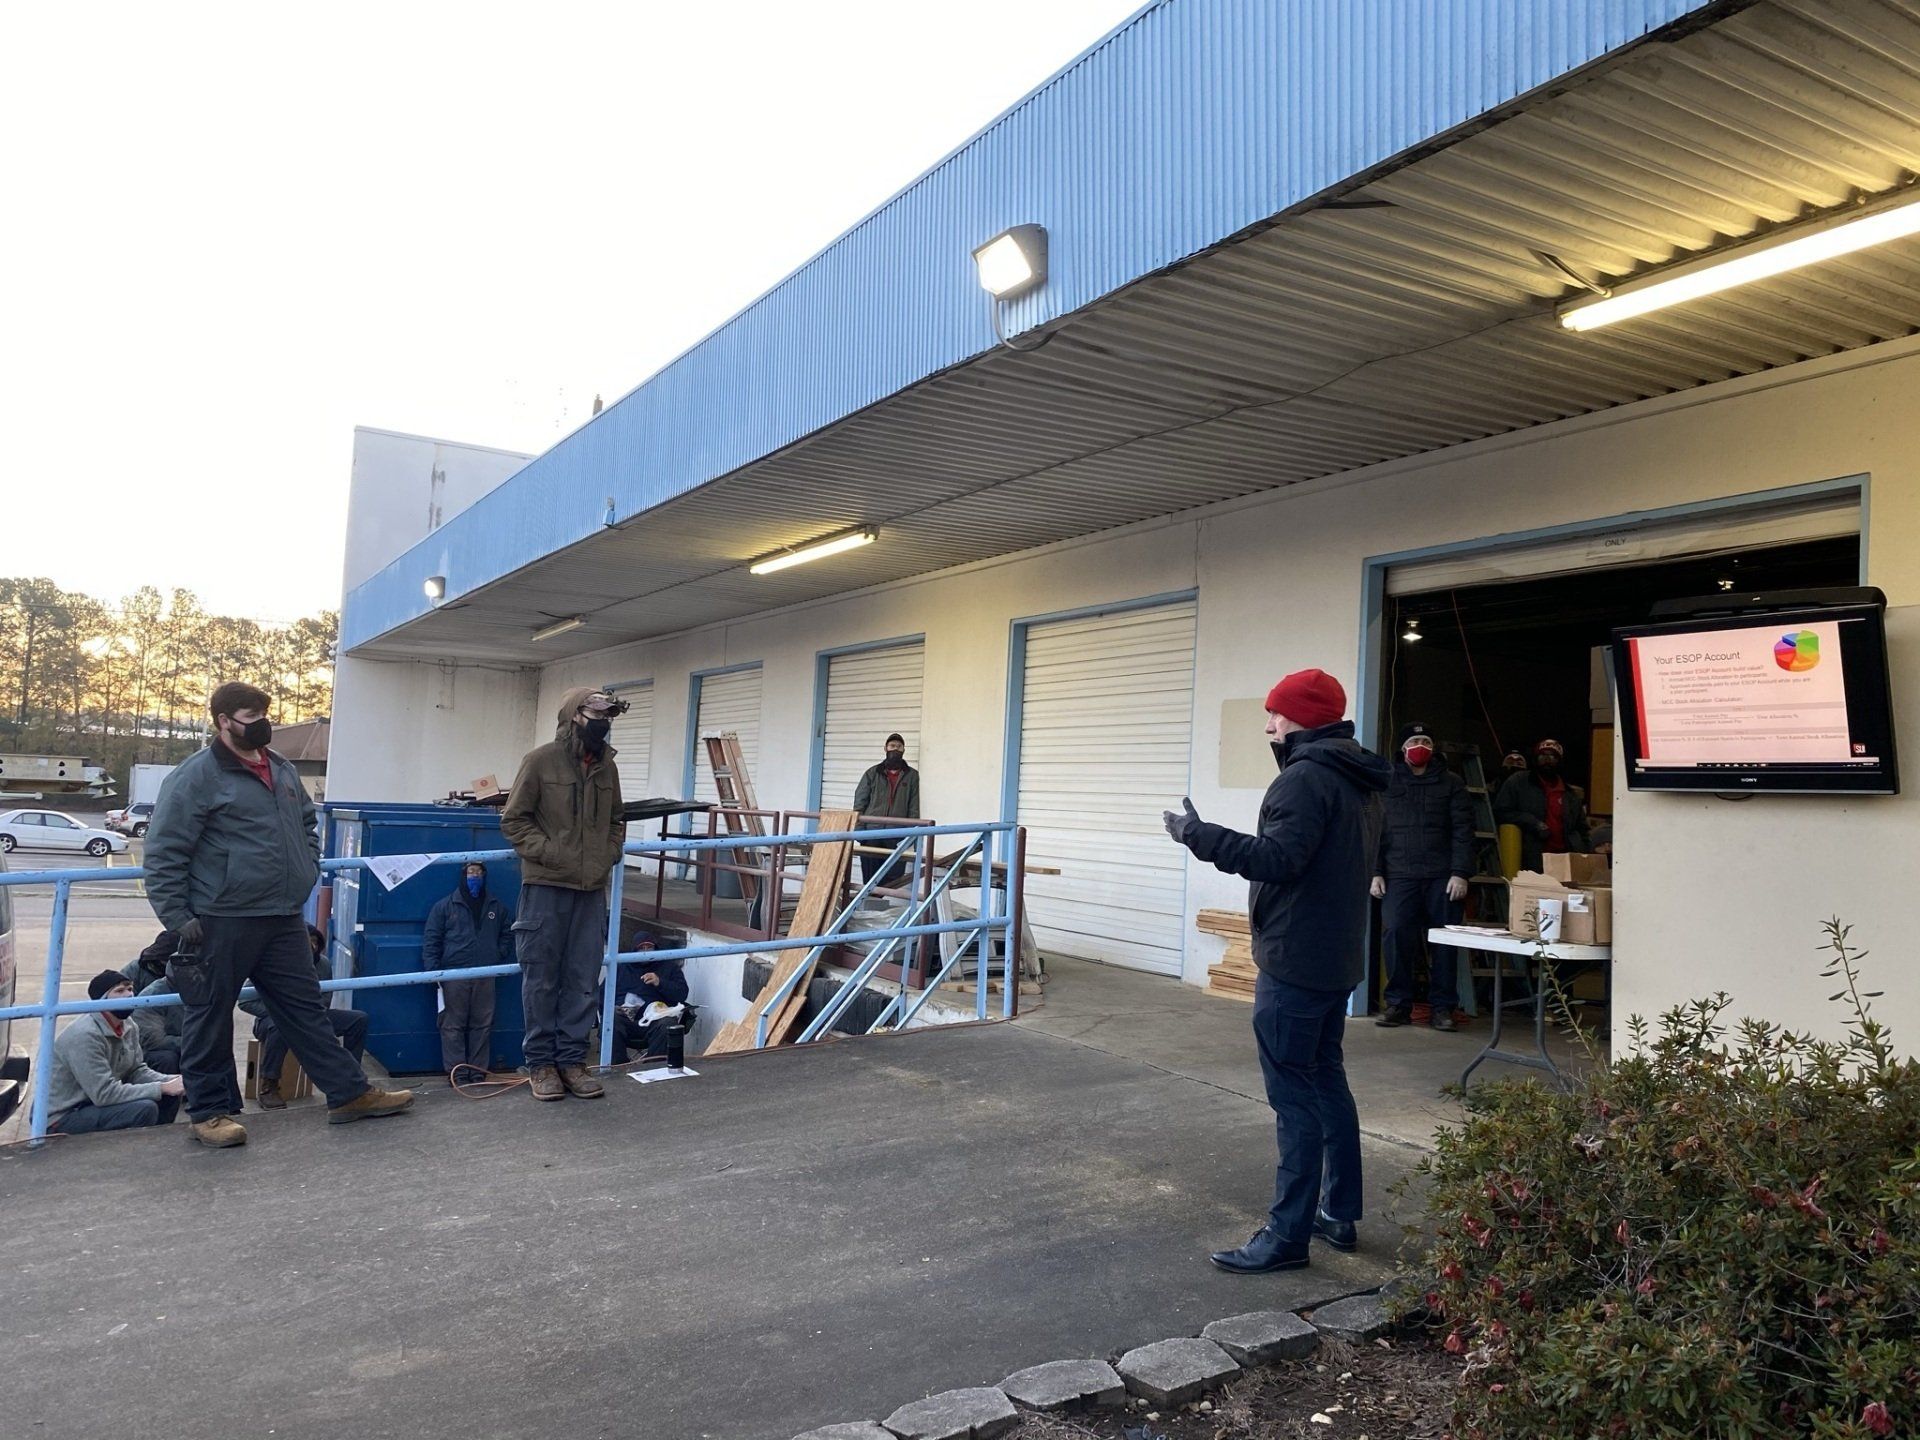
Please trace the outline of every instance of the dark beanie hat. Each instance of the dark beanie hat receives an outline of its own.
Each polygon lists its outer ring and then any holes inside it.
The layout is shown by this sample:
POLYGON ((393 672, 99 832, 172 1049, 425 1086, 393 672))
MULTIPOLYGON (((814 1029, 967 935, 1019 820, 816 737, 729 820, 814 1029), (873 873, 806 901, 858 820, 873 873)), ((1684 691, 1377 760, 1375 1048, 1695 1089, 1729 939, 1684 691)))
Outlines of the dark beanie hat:
POLYGON ((1411 722, 1401 728, 1396 743, 1396 748, 1404 748, 1408 741, 1415 736, 1421 736, 1428 740, 1430 744, 1434 743, 1432 735, 1427 726, 1420 722, 1411 722))
POLYGON ((96 974, 88 983, 88 999, 98 1000, 104 997, 107 992, 120 985, 132 983, 119 970, 107 969, 96 974))
POLYGON ((1266 710, 1310 729, 1335 723, 1345 715, 1346 695, 1341 683, 1320 669, 1309 669, 1286 675, 1271 689, 1266 701, 1266 710))

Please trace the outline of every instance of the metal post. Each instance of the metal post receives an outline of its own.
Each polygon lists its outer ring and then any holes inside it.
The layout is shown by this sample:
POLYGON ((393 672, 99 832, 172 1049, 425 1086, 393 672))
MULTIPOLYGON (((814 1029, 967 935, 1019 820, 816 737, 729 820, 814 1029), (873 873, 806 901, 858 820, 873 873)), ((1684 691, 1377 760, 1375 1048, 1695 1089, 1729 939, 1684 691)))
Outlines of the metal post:
POLYGON ((40 1032, 34 1067, 30 1122, 30 1145, 36 1148, 45 1143, 48 1120, 47 1109, 56 1035, 56 1016, 53 1009, 59 1004, 70 887, 66 880, 55 881, 54 901, 51 920, 47 970, 43 992, 44 1012, 41 1017, 40 1032))
POLYGON ((1018 828, 1009 834, 1010 850, 1007 899, 1006 956, 1007 988, 1003 1003, 1003 1017, 1010 1019, 1018 1014, 1018 987, 1024 972, 1023 942, 1024 928, 1022 885, 1026 855, 1026 830, 1018 828))
POLYGON ((989 829, 983 831, 980 859, 982 886, 978 916, 980 926, 973 936, 978 952, 977 977, 977 1019, 984 1021, 988 1014, 988 991, 992 968, 991 962, 993 901, 992 867, 996 848, 997 832, 989 829))
POLYGON ((611 877, 600 1043, 600 1065, 604 1068, 612 1065, 613 1019, 617 996, 619 967, 616 959, 621 949, 620 937, 623 906, 625 851, 623 844, 611 877))
MULTIPOLYGON (((926 871, 923 865, 923 857, 931 842, 915 841, 913 845, 913 862, 911 871, 909 913, 911 914, 922 898, 923 886, 926 882, 926 871)), ((899 978, 903 989, 907 985, 910 970, 920 972, 923 965, 927 941, 922 940, 908 947, 903 947, 899 978)))

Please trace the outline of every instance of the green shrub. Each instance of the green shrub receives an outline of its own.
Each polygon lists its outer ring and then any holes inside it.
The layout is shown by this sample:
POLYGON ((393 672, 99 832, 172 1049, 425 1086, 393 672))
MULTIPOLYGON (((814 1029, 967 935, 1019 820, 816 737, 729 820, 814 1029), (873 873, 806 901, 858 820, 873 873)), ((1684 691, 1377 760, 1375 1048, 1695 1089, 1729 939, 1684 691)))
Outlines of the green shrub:
POLYGON ((1828 924, 1829 974, 1844 983, 1833 999, 1849 1013, 1848 1038, 1833 1044, 1754 1020, 1727 1034, 1719 1021, 1730 1002, 1723 994, 1668 1011, 1653 1037, 1636 1017, 1630 1053, 1566 1093, 1535 1082, 1480 1087, 1463 1129, 1444 1131, 1415 1183, 1425 1183, 1435 1289, 1424 1297, 1448 1349, 1467 1360, 1452 1432, 1462 1440, 1548 1436, 1920 1436, 1920 1064, 1897 1057, 1861 989, 1846 926, 1828 924))

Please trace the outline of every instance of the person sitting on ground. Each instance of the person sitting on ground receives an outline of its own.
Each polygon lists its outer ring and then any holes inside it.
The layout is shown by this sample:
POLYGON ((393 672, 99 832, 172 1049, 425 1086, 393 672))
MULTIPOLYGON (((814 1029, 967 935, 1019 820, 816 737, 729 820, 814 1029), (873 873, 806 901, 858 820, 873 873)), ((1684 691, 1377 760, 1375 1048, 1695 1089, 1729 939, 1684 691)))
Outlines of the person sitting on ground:
MULTIPOLYGON (((78 1014, 55 1040, 48 1100, 49 1132, 70 1135, 172 1124, 179 1109, 185 1086, 179 1074, 158 1072, 145 1062, 138 1029, 128 1022, 135 1010, 130 1008, 78 1014)), ((118 970, 103 970, 87 984, 90 1000, 133 998, 133 985, 118 970)))
MULTIPOLYGON (((133 1014, 147 1063, 153 1069, 166 1073, 179 1073, 184 1008, 180 1006, 138 1007, 133 1014)), ((163 929, 151 944, 121 970, 139 996, 175 994, 173 985, 166 973, 167 960, 177 951, 177 937, 174 932, 163 929)))
MULTIPOLYGON (((514 963, 513 912, 505 901, 487 891, 487 866, 477 860, 464 864, 457 887, 433 905, 424 924, 422 961, 424 970, 462 969, 514 963)), ((488 1072, 495 1011, 495 976, 442 981, 438 1028, 441 1040, 442 1068, 450 1074, 463 1067, 488 1072)))
MULTIPOLYGON (((257 998, 239 1001, 241 1010, 255 1017, 254 1036, 261 1046, 256 1097, 262 1109, 284 1109, 287 1101, 279 1086, 288 1050, 287 1043, 261 1000, 257 998)), ((362 1060, 370 1016, 358 1010, 330 1007, 325 1011, 339 1042, 358 1065, 362 1060)), ((306 928, 317 980, 324 982, 334 978, 327 958, 325 936, 310 923, 306 928)))

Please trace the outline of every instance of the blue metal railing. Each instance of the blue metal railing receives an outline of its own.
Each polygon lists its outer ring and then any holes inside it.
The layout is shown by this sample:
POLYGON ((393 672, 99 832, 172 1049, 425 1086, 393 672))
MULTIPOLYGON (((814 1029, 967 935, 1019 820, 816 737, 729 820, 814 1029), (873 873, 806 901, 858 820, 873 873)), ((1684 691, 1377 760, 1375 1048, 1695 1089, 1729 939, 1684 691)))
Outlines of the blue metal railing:
MULTIPOLYGON (((615 864, 610 879, 608 930, 603 958, 600 1064, 611 1065, 620 966, 646 962, 703 960, 778 950, 807 949, 810 961, 830 945, 875 945, 796 1042, 813 1042, 839 1017, 896 946, 919 938, 966 934, 972 938, 954 949, 909 1007, 906 966, 901 967, 901 987, 866 1033, 878 1031, 897 1015, 896 1028, 905 1028, 972 946, 978 955, 977 1019, 987 1020, 992 938, 997 931, 1004 937, 1002 1016, 1012 1016, 1017 988, 1021 882, 1017 829, 1011 822, 788 834, 785 845, 897 842, 886 866, 878 867, 821 934, 628 952, 618 950, 626 865, 615 864), (917 895, 924 876, 917 842, 931 836, 966 836, 969 841, 898 923, 879 930, 857 931, 846 928, 887 871, 912 846, 913 891, 917 895), (976 857, 981 876, 981 912, 972 918, 928 924, 920 919, 976 857), (1004 844, 1007 882, 1003 893, 994 884, 995 854, 1004 844)), ((32 1079, 30 1144, 44 1144, 56 1023, 58 1018, 107 1010, 183 1005, 177 994, 60 1001, 70 895, 74 885, 145 879, 145 869, 112 868, 0 873, 0 886, 54 885, 44 992, 40 1004, 0 1007, 0 1020, 37 1019, 41 1023, 32 1079)), ((325 993, 519 974, 518 963, 334 979, 319 983, 325 993)), ((625 844, 624 852, 636 856, 738 849, 738 836, 700 838, 665 836, 625 844)), ((770 1021, 812 967, 804 962, 754 1012, 756 1049, 766 1044, 770 1021)), ((516 852, 499 849, 437 853, 429 865, 512 860, 516 852)), ((324 858, 320 871, 368 870, 381 857, 324 858)), ((255 997, 247 985, 239 998, 255 997)))

